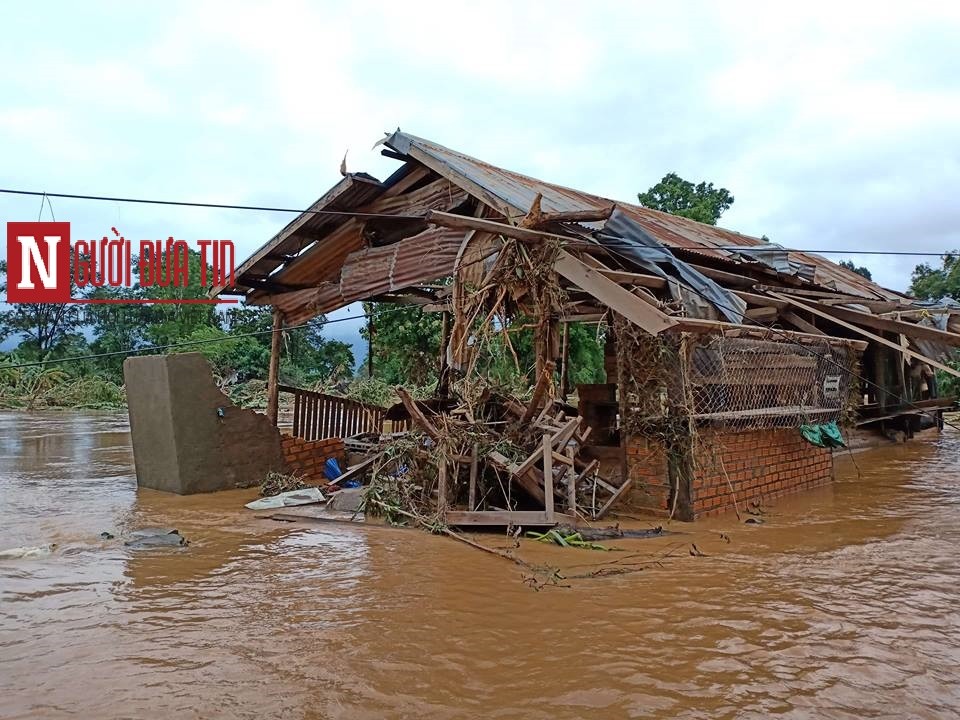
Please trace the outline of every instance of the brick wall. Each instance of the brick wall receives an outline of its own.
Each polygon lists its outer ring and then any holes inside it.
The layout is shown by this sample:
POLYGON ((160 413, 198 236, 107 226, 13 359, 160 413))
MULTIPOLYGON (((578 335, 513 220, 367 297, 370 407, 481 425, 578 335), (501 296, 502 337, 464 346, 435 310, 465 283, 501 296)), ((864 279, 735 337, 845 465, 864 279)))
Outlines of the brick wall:
POLYGON ((627 476, 632 482, 630 489, 626 491, 625 506, 638 511, 659 515, 666 514, 669 510, 669 505, 671 494, 666 453, 660 444, 641 437, 636 437, 626 444, 627 476))
POLYGON ((833 480, 833 458, 830 450, 814 446, 803 439, 795 428, 779 428, 736 433, 718 431, 701 433, 703 451, 698 459, 698 472, 694 480, 691 494, 694 512, 697 517, 733 510, 733 496, 730 490, 731 484, 741 511, 747 502, 758 502, 778 496, 827 484, 833 480))
MULTIPOLYGON (((778 496, 827 484, 833 479, 833 459, 829 450, 816 447, 806 442, 795 428, 783 428, 736 432, 703 428, 700 435, 700 450, 695 461, 696 472, 689 491, 692 516, 698 517, 732 511, 734 495, 742 511, 748 501, 761 502, 778 496)), ((627 443, 627 472, 633 483, 624 505, 633 509, 661 514, 669 513, 672 493, 665 454, 661 446, 641 438, 636 438, 627 443)))
POLYGON ((343 464, 345 452, 343 440, 339 438, 331 438, 309 441, 288 435, 283 435, 281 442, 283 453, 292 474, 296 474, 309 483, 313 482, 320 483, 325 481, 324 470, 324 464, 327 459, 333 457, 337 459, 343 469, 343 464))

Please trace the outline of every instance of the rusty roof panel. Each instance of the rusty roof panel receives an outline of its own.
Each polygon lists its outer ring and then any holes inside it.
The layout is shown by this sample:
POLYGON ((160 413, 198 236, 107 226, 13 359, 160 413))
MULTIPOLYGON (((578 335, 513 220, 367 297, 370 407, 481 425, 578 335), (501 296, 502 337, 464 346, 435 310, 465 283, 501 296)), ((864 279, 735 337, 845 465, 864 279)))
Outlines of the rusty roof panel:
MULTIPOLYGON (((614 202, 635 219, 653 236, 666 245, 699 252, 709 257, 728 258, 732 255, 721 248, 734 245, 764 245, 764 240, 629 203, 624 203, 545 182, 497 167, 424 139, 398 131, 385 140, 385 144, 404 155, 417 147, 424 162, 430 164, 429 158, 439 165, 435 169, 441 173, 440 166, 459 175, 509 206, 515 216, 525 215, 538 193, 542 195, 541 208, 544 212, 556 212, 606 208, 614 202)), ((804 253, 790 252, 791 259, 816 266, 818 282, 828 284, 833 283, 838 291, 871 298, 896 298, 902 295, 881 287, 823 257, 804 253)))
POLYGON ((301 322, 319 313, 326 312, 351 303, 385 293, 399 291, 417 284, 446 277, 452 274, 458 251, 464 238, 464 231, 434 227, 415 236, 384 247, 361 249, 351 253, 342 263, 338 279, 321 283, 317 288, 264 297, 260 300, 276 306, 287 316, 288 323, 301 322))

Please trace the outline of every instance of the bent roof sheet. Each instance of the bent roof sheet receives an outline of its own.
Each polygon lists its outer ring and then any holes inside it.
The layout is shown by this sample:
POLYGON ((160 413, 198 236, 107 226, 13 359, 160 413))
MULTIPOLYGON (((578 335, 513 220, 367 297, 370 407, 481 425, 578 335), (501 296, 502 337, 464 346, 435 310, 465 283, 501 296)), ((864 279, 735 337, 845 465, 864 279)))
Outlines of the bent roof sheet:
MULTIPOLYGON (((609 199, 546 182, 518 173, 500 168, 433 142, 398 130, 383 142, 400 154, 410 155, 451 179, 461 178, 467 191, 472 184, 493 198, 502 211, 511 210, 510 216, 523 216, 531 206, 537 194, 542 195, 541 208, 544 212, 554 212, 602 209, 616 203, 654 237, 665 245, 724 259, 733 259, 733 253, 722 248, 734 246, 767 245, 764 240, 719 227, 704 224, 637 205, 609 199)), ((894 299, 904 296, 886 289, 823 257, 806 253, 790 252, 790 259, 815 266, 818 284, 836 287, 837 291, 871 298, 894 299)))

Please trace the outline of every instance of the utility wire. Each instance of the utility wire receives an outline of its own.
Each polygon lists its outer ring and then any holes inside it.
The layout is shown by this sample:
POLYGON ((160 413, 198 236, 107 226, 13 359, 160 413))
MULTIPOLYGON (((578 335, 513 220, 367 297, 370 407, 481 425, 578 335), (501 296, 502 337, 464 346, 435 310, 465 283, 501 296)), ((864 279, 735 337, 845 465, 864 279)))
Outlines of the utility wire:
MULTIPOLYGON (((402 219, 410 220, 423 219, 421 216, 380 213, 371 213, 343 210, 322 210, 200 202, 180 201, 77 194, 58 193, 12 189, 0 189, 0 194, 35 196, 47 199, 48 204, 51 197, 70 199, 158 205, 284 213, 324 215, 333 216, 402 219)), ((938 257, 960 257, 960 251, 927 252, 917 251, 897 251, 846 249, 812 249, 766 248, 762 246, 747 246, 751 252, 790 252, 820 254, 897 256, 938 257)), ((722 246, 715 249, 730 251, 744 250, 744 247, 722 246)))

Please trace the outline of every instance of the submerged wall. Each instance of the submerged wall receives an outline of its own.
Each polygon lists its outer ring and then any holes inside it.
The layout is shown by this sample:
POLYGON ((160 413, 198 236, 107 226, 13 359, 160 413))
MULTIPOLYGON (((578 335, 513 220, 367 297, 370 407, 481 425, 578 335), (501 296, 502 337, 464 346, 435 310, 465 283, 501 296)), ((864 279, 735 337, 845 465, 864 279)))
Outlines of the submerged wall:
POLYGON ((342 438, 330 438, 310 441, 285 434, 282 438, 282 449, 291 473, 301 477, 306 483, 321 483, 327 481, 324 472, 324 464, 328 458, 336 458, 342 470, 346 470, 344 463, 345 449, 342 438))
POLYGON ((138 485, 179 494, 191 494, 258 485, 270 471, 289 472, 282 450, 280 433, 263 414, 234 406, 215 384, 209 364, 199 352, 159 356, 129 357, 124 362, 124 376, 138 485))
POLYGON ((696 454, 690 459, 693 471, 684 471, 682 463, 671 462, 661 444, 641 437, 629 438, 626 444, 626 470, 632 484, 621 507, 661 515, 670 514, 675 484, 679 488, 675 518, 688 520, 734 510, 734 496, 742 510, 748 502, 762 502, 778 496, 827 484, 833 480, 833 457, 829 450, 814 446, 804 440, 795 428, 774 428, 736 432, 720 429, 701 429, 696 454))

